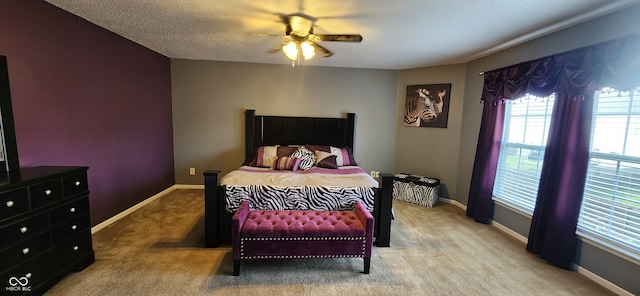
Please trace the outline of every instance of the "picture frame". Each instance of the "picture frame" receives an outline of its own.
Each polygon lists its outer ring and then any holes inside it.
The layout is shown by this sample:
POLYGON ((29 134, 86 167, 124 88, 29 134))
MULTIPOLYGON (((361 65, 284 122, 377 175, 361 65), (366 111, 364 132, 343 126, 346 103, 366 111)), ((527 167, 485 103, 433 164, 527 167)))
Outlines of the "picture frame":
POLYGON ((403 126, 412 127, 425 127, 446 128, 448 123, 448 116, 450 101, 451 83, 444 83, 440 84, 433 84, 411 85, 407 85, 406 97, 403 121, 403 126))

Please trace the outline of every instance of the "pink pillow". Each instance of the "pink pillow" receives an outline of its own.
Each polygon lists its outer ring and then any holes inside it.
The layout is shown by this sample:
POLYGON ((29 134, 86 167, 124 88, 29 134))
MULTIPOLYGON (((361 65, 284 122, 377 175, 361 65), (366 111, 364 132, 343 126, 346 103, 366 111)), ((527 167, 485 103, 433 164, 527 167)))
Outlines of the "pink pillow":
POLYGON ((345 148, 330 147, 330 153, 337 156, 336 162, 338 166, 348 166, 352 165, 357 166, 357 164, 355 161, 350 148, 343 147, 345 148))
POLYGON ((277 157, 273 162, 271 166, 272 171, 273 170, 285 170, 298 171, 301 160, 300 158, 288 157, 277 157))

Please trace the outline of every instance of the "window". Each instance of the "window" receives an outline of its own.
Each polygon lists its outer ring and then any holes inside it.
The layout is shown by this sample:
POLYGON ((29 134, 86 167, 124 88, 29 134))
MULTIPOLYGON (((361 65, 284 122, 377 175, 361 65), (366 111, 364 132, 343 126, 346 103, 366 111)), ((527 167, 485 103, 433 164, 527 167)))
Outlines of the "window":
POLYGON ((631 250, 636 252, 640 252, 640 89, 636 92, 621 92, 611 89, 604 89, 594 95, 594 115, 591 140, 590 159, 578 227, 578 234, 601 241, 625 251, 631 250))
POLYGON ((506 105, 504 129, 493 195, 494 200, 498 201, 531 215, 534 209, 547 139, 555 95, 545 98, 541 98, 528 95, 506 105))

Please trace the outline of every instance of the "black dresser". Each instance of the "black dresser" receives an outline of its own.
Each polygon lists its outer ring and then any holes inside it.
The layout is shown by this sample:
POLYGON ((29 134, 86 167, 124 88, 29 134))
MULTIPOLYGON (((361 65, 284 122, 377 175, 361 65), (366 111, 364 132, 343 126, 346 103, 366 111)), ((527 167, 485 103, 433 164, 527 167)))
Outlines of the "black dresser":
POLYGON ((92 246, 89 210, 89 195, 87 179, 87 167, 49 167, 23 168, 18 172, 0 179, 0 295, 41 295, 57 282, 70 273, 84 269, 95 261, 92 246))

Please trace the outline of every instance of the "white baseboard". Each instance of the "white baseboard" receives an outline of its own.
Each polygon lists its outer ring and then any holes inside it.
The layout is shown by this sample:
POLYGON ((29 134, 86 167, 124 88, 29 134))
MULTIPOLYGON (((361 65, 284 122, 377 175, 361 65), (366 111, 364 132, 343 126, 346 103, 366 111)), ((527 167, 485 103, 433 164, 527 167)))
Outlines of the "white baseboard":
MULTIPOLYGON (((578 265, 573 264, 572 269, 577 271, 580 274, 584 276, 608 290, 616 294, 616 295, 633 296, 633 294, 627 291, 603 278, 578 265)), ((502 231, 507 234, 517 239, 525 244, 528 242, 528 238, 514 231, 499 223, 492 221, 491 225, 502 231)))
POLYGON ((106 220, 96 225, 91 228, 91 233, 93 234, 102 229, 108 226, 118 220, 128 215, 138 209, 151 202, 175 189, 177 185, 174 185, 148 198, 129 208, 106 220))
POLYGON ((452 204, 457 206, 466 211, 466 205, 463 204, 457 201, 457 200, 445 198, 440 197, 439 200, 440 202, 448 204, 452 204))
MULTIPOLYGON (((610 291, 618 295, 633 296, 633 294, 612 283, 592 272, 578 265, 574 264, 572 266, 572 270, 575 270, 579 273, 610 291)), ((514 231, 499 223, 492 221, 491 225, 511 236, 526 244, 528 243, 528 238, 514 231)))
POLYGON ((509 235, 526 244, 528 243, 528 238, 520 234, 501 224, 495 221, 491 221, 491 225, 503 232, 509 235))
POLYGON ((162 196, 176 189, 204 189, 204 185, 196 185, 180 184, 176 184, 152 196, 129 208, 106 220, 91 228, 91 232, 92 234, 104 228, 118 220, 128 215, 138 209, 162 196))
POLYGON ((586 269, 578 265, 574 265, 573 269, 577 270, 577 272, 607 289, 612 292, 618 295, 632 296, 635 295, 631 293, 610 282, 594 273, 593 273, 586 269))
POLYGON ((172 187, 175 189, 204 189, 204 185, 199 185, 181 184, 177 184, 172 187))

